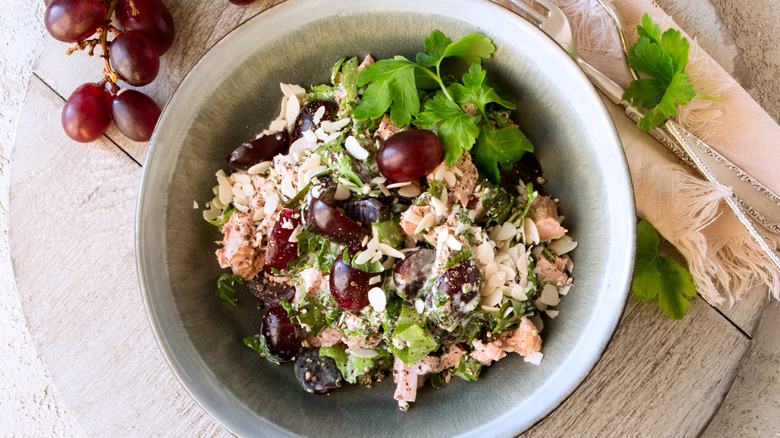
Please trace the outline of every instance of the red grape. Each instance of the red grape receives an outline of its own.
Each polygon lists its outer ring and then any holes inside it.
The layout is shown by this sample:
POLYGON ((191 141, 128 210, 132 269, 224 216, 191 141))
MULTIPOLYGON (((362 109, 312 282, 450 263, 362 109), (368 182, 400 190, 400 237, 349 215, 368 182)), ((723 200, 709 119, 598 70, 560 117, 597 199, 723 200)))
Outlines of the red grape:
POLYGON ((297 354, 306 335, 305 331, 301 328, 293 324, 289 318, 288 312, 280 305, 276 305, 269 308, 267 312, 263 315, 261 327, 261 333, 266 339, 269 350, 274 355, 283 360, 290 360, 297 354))
POLYGON ((106 20, 108 5, 100 0, 52 0, 47 7, 44 18, 45 26, 52 37, 63 42, 74 43, 86 39, 95 33, 106 20))
POLYGON ((370 229, 374 222, 388 221, 391 217, 390 208, 375 198, 370 198, 356 201, 352 207, 352 216, 362 225, 370 229))
MULTIPOLYGON (((346 310, 353 311, 357 311, 369 305, 368 292, 371 287, 370 283, 370 279, 378 274, 374 274, 357 269, 344 261, 342 255, 339 255, 333 264, 331 269, 329 281, 331 295, 339 306, 346 310)), ((351 258, 358 252, 354 248, 349 250, 351 258)))
POLYGON ((238 169, 247 169, 258 163, 271 160, 275 155, 288 153, 290 143, 288 130, 282 130, 282 131, 267 135, 262 135, 255 139, 243 144, 230 153, 226 158, 229 164, 238 169))
POLYGON ((175 34, 175 28, 173 18, 165 5, 158 0, 133 0, 138 13, 133 15, 129 0, 120 0, 116 8, 116 19, 124 31, 139 31, 153 43, 160 57, 171 47, 174 40, 175 34))
POLYGON ((436 257, 436 250, 428 248, 421 248, 407 255, 404 259, 399 261, 394 268, 393 279, 398 291, 409 301, 414 301, 417 297, 418 293, 425 285, 428 280, 433 274, 432 268, 436 257))
POLYGON ((298 257, 298 246, 297 242, 290 242, 289 239, 296 227, 301 224, 301 214, 290 209, 283 209, 276 220, 268 237, 268 243, 265 255, 265 262, 266 272, 272 273, 271 268, 279 270, 285 270, 290 262, 294 260, 298 257))
POLYGON ((321 121, 328 120, 332 120, 338 111, 338 105, 330 101, 315 100, 307 102, 301 109, 295 121, 291 135, 291 141, 293 142, 302 137, 302 133, 309 130, 314 131, 320 126, 321 121), (320 107, 325 107, 324 112, 320 119, 315 122, 314 117, 320 107))
POLYGON ((151 98, 144 94, 135 90, 125 89, 112 98, 111 103, 111 116, 118 129, 126 136, 132 140, 137 141, 149 141, 161 112, 160 108, 151 98))
POLYGON ((109 106, 110 95, 107 90, 95 84, 90 83, 82 85, 74 91, 65 104, 63 110, 61 119, 64 130, 71 139, 81 142, 91 142, 100 137, 108 127, 111 121, 109 106))
POLYGON ((432 131, 421 129, 420 130, 402 131, 395 134, 386 140, 377 153, 377 163, 381 174, 394 182, 404 182, 411 181, 426 175, 432 171, 442 162, 443 150, 440 140, 432 131))
POLYGON ((111 43, 109 50, 110 66, 124 81, 133 86, 143 86, 152 82, 158 74, 159 68, 159 57, 157 51, 151 41, 138 31, 128 31, 117 36, 111 43))
POLYGON ((481 274, 477 266, 471 259, 467 259, 445 270, 444 272, 434 283, 426 298, 426 307, 431 308, 436 307, 435 302, 444 300, 448 301, 448 309, 451 316, 455 318, 460 318, 476 307, 481 281, 481 274))
POLYGON ((262 274, 253 279, 247 280, 246 285, 247 289, 251 292, 254 297, 264 305, 270 307, 279 304, 282 300, 292 301, 294 297, 296 289, 294 286, 284 282, 277 282, 262 274))
POLYGON ((322 200, 314 198, 312 201, 307 212, 307 222, 320 234, 333 242, 345 245, 358 245, 363 240, 364 236, 368 235, 367 231, 356 222, 322 200))
POLYGON ((229 0, 230 3, 237 5, 247 5, 252 3, 256 0, 229 0))

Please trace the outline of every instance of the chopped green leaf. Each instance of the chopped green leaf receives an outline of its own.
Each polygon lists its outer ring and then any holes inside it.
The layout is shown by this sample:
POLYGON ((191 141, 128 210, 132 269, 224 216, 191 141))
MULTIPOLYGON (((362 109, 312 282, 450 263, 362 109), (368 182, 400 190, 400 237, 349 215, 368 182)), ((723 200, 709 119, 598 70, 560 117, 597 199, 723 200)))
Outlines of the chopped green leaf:
POLYGON ((487 125, 483 125, 474 152, 474 163, 480 171, 484 173, 493 183, 500 183, 499 164, 505 169, 510 169, 512 165, 522 157, 525 152, 533 152, 533 146, 521 131, 515 125, 498 130, 494 130, 487 125))
POLYGON ((660 255, 659 250, 659 237, 657 232, 649 222, 643 220, 638 223, 637 230, 637 254, 636 265, 632 287, 634 295, 639 301, 645 301, 658 297, 660 306, 668 317, 678 320, 684 317, 691 303, 684 298, 695 296, 696 292, 692 277, 687 269, 674 260, 660 255))
POLYGON ((420 317, 412 307, 403 306, 394 331, 392 337, 394 341, 391 348, 393 353, 408 366, 412 365, 433 351, 437 348, 437 344, 428 331, 422 325, 420 317), (396 343, 401 344, 404 348, 397 348, 396 343))
POLYGON ((380 243, 386 244, 396 249, 403 241, 403 236, 400 228, 398 219, 386 220, 388 221, 375 222, 371 224, 372 235, 378 239, 380 243))
POLYGON ((419 113, 414 123, 418 126, 436 130, 444 149, 444 161, 447 166, 453 165, 460 157, 464 150, 470 150, 476 141, 480 131, 474 120, 470 117, 453 101, 449 99, 442 92, 438 92, 435 96, 424 104, 424 111, 419 113))
POLYGON ((230 216, 234 213, 238 211, 231 203, 223 209, 220 215, 216 218, 212 220, 208 219, 205 219, 207 222, 221 229, 229 220, 230 216))
POLYGON ((465 354, 461 358, 458 366, 454 370, 454 374, 459 377, 467 381, 475 381, 478 379, 482 366, 476 359, 465 354))
POLYGON ((480 65, 475 63, 470 66, 468 73, 464 74, 462 80, 463 84, 458 83, 454 83, 449 87, 455 102, 460 105, 467 104, 475 104, 484 118, 487 118, 485 107, 490 103, 496 103, 508 109, 515 109, 516 107, 513 103, 502 98, 494 88, 485 82, 486 71, 482 69, 480 65))
POLYGON ((232 274, 225 273, 220 276, 217 281, 217 287, 219 294, 219 298, 228 302, 235 307, 238 307, 235 286, 236 283, 243 285, 246 281, 241 278, 232 274))
POLYGON ((631 82, 625 91, 623 99, 640 105, 649 111, 638 123, 639 128, 647 131, 665 122, 668 118, 677 114, 677 106, 686 104, 696 97, 719 100, 719 98, 697 94, 684 71, 688 62, 689 43, 678 30, 670 28, 661 33, 659 26, 653 23, 648 14, 644 14, 641 25, 637 26, 639 40, 628 51, 628 60, 630 67, 647 76, 631 82))
POLYGON ((259 354, 263 357, 265 357, 268 361, 278 365, 281 363, 281 359, 271 353, 268 347, 266 338, 263 335, 259 334, 249 337, 243 338, 244 345, 250 348, 259 354))

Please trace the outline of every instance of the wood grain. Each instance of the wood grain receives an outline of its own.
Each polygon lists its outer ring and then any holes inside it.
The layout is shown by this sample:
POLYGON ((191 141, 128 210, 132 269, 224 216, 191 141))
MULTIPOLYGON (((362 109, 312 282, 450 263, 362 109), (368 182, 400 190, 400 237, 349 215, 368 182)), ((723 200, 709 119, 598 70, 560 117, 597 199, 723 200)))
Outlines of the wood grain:
POLYGON ((85 145, 66 140, 57 128, 63 100, 33 76, 20 119, 11 175, 10 200, 11 247, 17 284, 31 334, 47 370, 58 384, 61 394, 88 434, 98 436, 192 436, 194 431, 210 436, 228 435, 199 409, 174 378, 156 345, 146 318, 135 270, 133 236, 135 201, 141 168, 110 142, 104 140, 85 145))
MULTIPOLYGON (((148 324, 137 283, 133 253, 133 227, 137 185, 147 144, 128 141, 114 127, 103 140, 87 145, 73 143, 65 138, 58 121, 64 98, 81 83, 99 80, 100 63, 78 54, 66 59, 63 44, 50 39, 36 67, 22 112, 11 174, 11 244, 18 287, 31 331, 41 357, 68 404, 91 436, 228 436, 181 388, 159 352, 148 324)), ((707 423, 725 394, 750 341, 742 332, 697 296, 685 320, 676 322, 664 317, 656 306, 631 300, 605 355, 585 382, 555 411, 523 436, 695 436, 707 423)), ((260 2, 242 10, 223 1, 167 1, 177 25, 177 40, 162 60, 161 79, 142 90, 163 104, 192 65, 229 30, 276 1, 260 2)), ((756 299, 724 312, 742 330, 751 335, 761 303, 756 299)))

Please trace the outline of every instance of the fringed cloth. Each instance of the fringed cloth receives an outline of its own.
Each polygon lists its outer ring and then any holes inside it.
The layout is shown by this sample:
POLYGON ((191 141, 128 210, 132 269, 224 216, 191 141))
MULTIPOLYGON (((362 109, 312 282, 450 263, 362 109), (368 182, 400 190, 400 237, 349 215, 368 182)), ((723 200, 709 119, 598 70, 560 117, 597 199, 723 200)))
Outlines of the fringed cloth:
MULTIPOLYGON (((638 215, 652 223, 663 237, 675 246, 685 258, 699 294, 713 304, 732 304, 758 284, 767 284, 771 298, 780 299, 780 274, 774 267, 723 200, 729 190, 706 181, 648 134, 642 131, 624 114, 622 108, 604 100, 614 120, 626 153, 634 188, 638 215)), ((676 120, 688 130, 760 181, 773 192, 780 193, 780 126, 706 53, 681 29, 691 45, 687 73, 697 93, 721 97, 723 102, 698 98, 681 108, 676 120)), ((615 26, 603 8, 594 0, 552 0, 560 6, 571 22, 578 52, 584 59, 625 88, 631 80, 615 26)), ((622 15, 629 46, 637 41, 636 26, 641 23, 642 14, 648 13, 663 31, 669 27, 680 29, 667 14, 650 0, 614 0, 613 5, 622 15)), ((780 236, 762 231, 779 248, 780 236)))

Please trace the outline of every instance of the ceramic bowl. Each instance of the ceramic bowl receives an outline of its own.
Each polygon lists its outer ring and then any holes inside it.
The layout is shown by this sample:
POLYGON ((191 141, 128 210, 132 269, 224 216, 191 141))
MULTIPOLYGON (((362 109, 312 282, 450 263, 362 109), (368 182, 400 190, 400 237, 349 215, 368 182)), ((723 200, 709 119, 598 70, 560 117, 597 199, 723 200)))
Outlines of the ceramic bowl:
POLYGON ((163 111, 146 158, 137 208, 137 262, 141 286, 153 330, 174 373, 199 405, 228 430, 239 436, 475 436, 515 436, 547 415, 579 385, 600 358, 624 309, 633 267, 635 212, 627 165, 613 124, 595 90, 571 59, 538 29, 495 3, 477 0, 289 0, 247 21, 210 49, 186 76, 163 111), (475 31, 491 37, 498 50, 485 64, 491 80, 509 92, 517 106, 514 118, 533 143, 548 180, 546 190, 561 199, 560 208, 571 234, 580 244, 573 253, 575 285, 561 303, 559 317, 545 322, 542 365, 533 366, 514 354, 486 369, 477 383, 454 379, 442 389, 423 388, 408 413, 397 410, 391 378, 371 389, 353 385, 320 397, 302 391, 290 366, 275 366, 242 345, 228 305, 216 298, 215 280, 222 272, 213 255, 220 235, 193 207, 193 200, 203 204, 210 199, 216 169, 227 167, 224 158, 234 147, 253 137, 278 115, 281 81, 306 86, 328 82, 333 64, 342 57, 372 55, 378 59, 400 54, 412 59, 430 32, 436 28, 454 40, 475 31))

